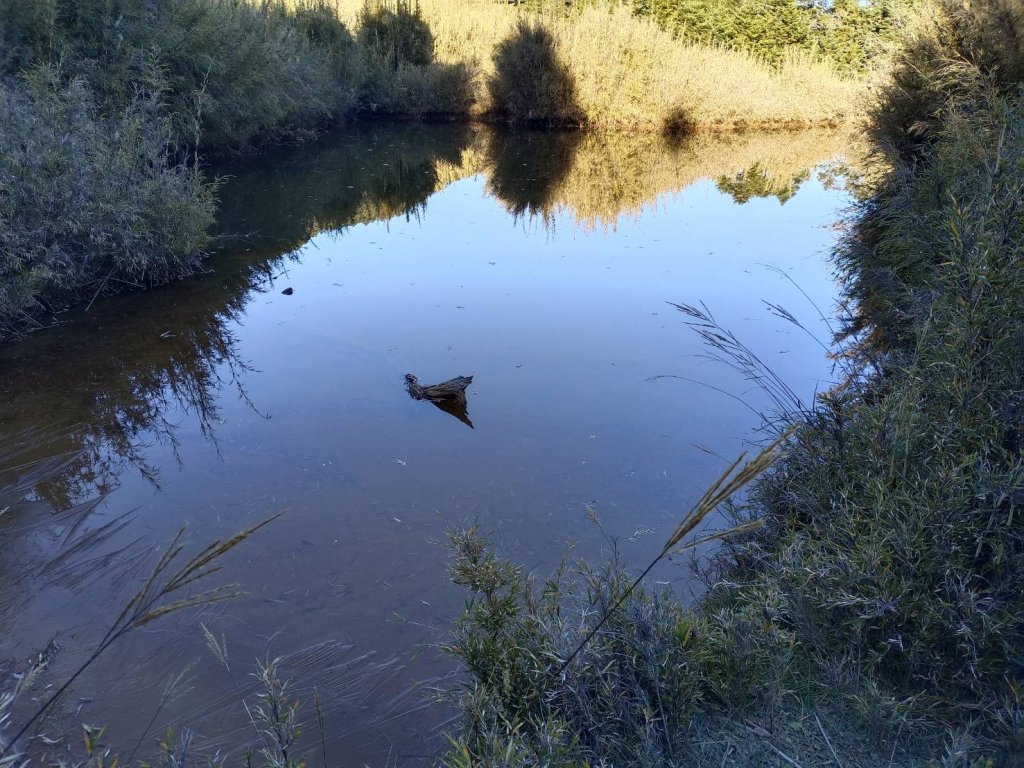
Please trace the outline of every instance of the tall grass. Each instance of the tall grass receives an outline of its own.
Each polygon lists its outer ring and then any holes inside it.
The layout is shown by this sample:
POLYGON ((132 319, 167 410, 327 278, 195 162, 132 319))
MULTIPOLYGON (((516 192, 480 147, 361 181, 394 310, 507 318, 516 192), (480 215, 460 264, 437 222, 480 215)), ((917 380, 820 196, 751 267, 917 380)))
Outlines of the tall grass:
POLYGON ((173 162, 171 121, 161 107, 161 92, 140 90, 125 107, 109 117, 100 113, 95 97, 81 78, 68 79, 60 72, 46 67, 34 70, 19 89, 0 85, 0 337, 28 325, 41 310, 57 310, 76 300, 88 300, 125 287, 150 287, 190 273, 197 267, 213 217, 213 191, 192 165, 173 162))
POLYGON ((891 80, 883 87, 871 109, 871 125, 878 143, 893 149, 905 158, 912 156, 916 149, 931 141, 933 132, 940 128, 944 111, 951 99, 968 100, 981 88, 992 87, 1004 93, 1014 93, 1024 77, 1024 8, 1015 0, 986 0, 980 3, 962 3, 955 0, 932 0, 922 4, 909 16, 906 43, 895 57, 891 80))
POLYGON ((354 91, 353 40, 330 7, 320 0, 302 0, 288 9, 282 2, 234 2, 230 0, 87 0, 22 3, 0 0, 0 15, 6 16, 0 38, 10 52, 0 78, 36 64, 59 64, 69 75, 82 77, 105 114, 114 113, 131 101, 139 87, 158 80, 172 121, 175 143, 215 151, 310 130, 327 118, 343 115, 351 108, 354 91))
POLYGON ((252 3, 223 0, 91 0, 26 3, 0 0, 0 257, 0 338, 32 326, 39 315, 126 288, 148 288, 195 272, 205 253, 213 220, 216 186, 201 176, 196 152, 219 152, 275 138, 309 135, 324 120, 346 114, 355 103, 353 40, 327 4, 309 0, 289 9, 277 2, 252 3))
MULTIPOLYGON (((80 675, 128 635, 170 614, 231 599, 238 594, 237 588, 229 585, 203 589, 210 576, 220 571, 222 558, 253 534, 273 520, 275 516, 244 530, 225 540, 217 540, 190 557, 184 555, 183 530, 177 534, 134 594, 115 616, 105 634, 69 677, 56 687, 50 686, 35 699, 32 713, 19 723, 10 737, 0 733, 0 767, 28 765, 24 757, 26 745, 22 742, 34 725, 49 712, 80 675)), ((12 690, 0 692, 0 727, 10 722, 11 717, 8 711, 16 698, 30 690, 48 663, 47 654, 40 654, 38 661, 25 673, 12 690)), ((105 753, 97 764, 91 759, 100 751, 97 738, 103 732, 84 727, 89 765, 105 765, 105 753)))
MULTIPOLYGON (((437 99, 433 112, 490 119, 605 128, 661 129, 668 127, 734 128, 833 124, 848 121, 857 114, 862 82, 838 75, 832 67, 806 56, 791 54, 775 68, 751 54, 679 41, 651 20, 639 18, 623 7, 587 7, 577 14, 540 14, 483 0, 455 4, 439 0, 420 0, 417 7, 433 38, 433 73, 407 64, 392 70, 393 88, 401 92, 404 82, 425 78, 434 83, 437 99), (465 75, 456 88, 443 79, 454 70, 465 75)), ((362 6, 361 0, 335 0, 340 17, 358 31, 362 6)), ((401 98, 376 105, 380 111, 404 114, 401 98)), ((432 87, 421 82, 421 91, 432 87)))
MULTIPOLYGON (((980 746, 1012 764, 1020 759, 1021 670, 1018 664, 1024 641, 1024 540, 1017 518, 1021 473, 1020 416, 1021 326, 1024 292, 1020 277, 1024 223, 1019 212, 1019 196, 1024 186, 1024 104, 989 93, 948 109, 922 167, 890 178, 881 201, 885 215, 865 265, 877 276, 889 267, 889 314, 901 320, 899 339, 876 357, 875 376, 827 398, 780 469, 758 487, 755 499, 773 531, 735 554, 756 587, 734 590, 735 599, 766 601, 785 612, 810 656, 823 666, 887 692, 903 716, 972 732, 980 746)), ((864 250, 848 251, 847 269, 857 272, 864 250)))

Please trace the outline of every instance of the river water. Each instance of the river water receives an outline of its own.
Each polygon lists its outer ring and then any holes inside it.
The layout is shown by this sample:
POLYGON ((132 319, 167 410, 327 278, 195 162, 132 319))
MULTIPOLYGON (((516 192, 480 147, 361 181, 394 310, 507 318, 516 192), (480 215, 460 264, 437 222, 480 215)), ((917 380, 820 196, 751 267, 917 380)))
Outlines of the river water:
MULTIPOLYGON (((303 744, 316 766, 324 749, 332 765, 405 765, 425 761, 442 746, 447 709, 427 703, 430 689, 455 684, 454 664, 435 651, 465 598, 445 577, 445 531, 476 523, 501 553, 539 572, 552 568, 571 544, 574 556, 599 562, 615 537, 625 564, 643 566, 706 484, 752 440, 772 401, 739 372, 715 360, 672 302, 701 303, 805 401, 832 382, 826 322, 838 293, 827 257, 847 197, 838 182, 845 137, 833 133, 757 134, 683 139, 501 131, 450 125, 368 124, 211 171, 223 176, 217 247, 206 274, 159 290, 104 300, 57 317, 59 324, 0 350, 0 672, 24 670, 27 659, 49 647, 54 654, 36 689, 62 682, 81 664, 178 530, 192 551, 277 513, 285 514, 228 554, 210 584, 237 583, 246 593, 227 603, 163 618, 124 638, 77 680, 41 733, 57 739, 60 723, 107 723, 107 740, 121 752, 149 756, 168 727, 196 727, 199 752, 240 754, 255 738, 241 701, 253 702, 255 659, 277 658, 303 704, 303 744), (464 420, 407 395, 402 377, 411 371, 425 383, 473 374, 464 420), (227 643, 226 667, 208 649, 202 627, 227 643), (779 318, 766 302, 792 311, 805 328, 779 318), (324 739, 315 723, 314 688, 323 704, 324 739), (184 670, 178 691, 166 688, 184 670)), ((688 600, 698 589, 684 564, 668 564, 654 575, 688 600)))

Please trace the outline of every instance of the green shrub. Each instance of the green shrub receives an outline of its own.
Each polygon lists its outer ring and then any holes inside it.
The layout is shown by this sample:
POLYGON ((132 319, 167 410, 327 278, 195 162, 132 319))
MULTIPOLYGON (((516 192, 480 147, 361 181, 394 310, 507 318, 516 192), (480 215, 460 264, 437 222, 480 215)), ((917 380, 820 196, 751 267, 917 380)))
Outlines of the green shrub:
POLYGON ((358 41, 368 55, 386 62, 393 69, 398 69, 401 64, 426 65, 434 61, 434 38, 429 26, 423 18, 418 7, 406 0, 368 0, 360 13, 358 41))
POLYGON ((891 146, 902 159, 908 159, 930 142, 941 125, 943 113, 952 98, 964 104, 980 90, 991 87, 1003 93, 1014 93, 1024 79, 1024 10, 1015 0, 991 0, 977 5, 946 0, 934 0, 922 6, 913 18, 908 39, 896 59, 891 80, 881 91, 871 115, 871 123, 877 142, 883 146, 891 146))
POLYGON ((326 60, 330 64, 335 76, 335 82, 330 85, 335 89, 340 89, 344 92, 335 95, 343 100, 339 103, 339 107, 351 108, 358 60, 355 40, 349 30, 341 21, 334 6, 323 0, 303 0, 292 9, 290 22, 326 60))
POLYGON ((419 118, 433 116, 464 119, 469 113, 473 103, 472 73, 466 66, 438 64, 418 65, 401 64, 394 70, 384 61, 379 59, 367 63, 364 68, 360 99, 360 109, 371 113, 378 112, 392 116, 419 118))
POLYGON ((0 0, 0 77, 29 66, 40 51, 50 48, 55 0, 36 0, 32 3, 21 0, 0 0))
POLYGON ((559 60, 553 36, 541 22, 520 20, 511 36, 499 43, 493 56, 494 72, 487 83, 493 110, 513 122, 535 123, 540 122, 561 125, 575 123, 582 124, 584 118, 577 102, 573 77, 566 66, 559 60))
POLYGON ((341 113, 349 104, 346 96, 351 85, 336 79, 349 71, 336 60, 336 55, 315 46, 311 36, 344 40, 347 34, 340 22, 328 28, 324 12, 305 12, 299 29, 282 7, 259 7, 227 0, 172 0, 149 28, 141 31, 136 47, 141 51, 155 50, 169 85, 172 110, 182 124, 178 132, 189 141, 189 128, 198 129, 201 146, 212 148, 243 144, 268 136, 310 128, 331 115, 341 113))
POLYGON ((359 12, 359 31, 357 36, 361 57, 359 104, 361 110, 399 116, 420 117, 431 115, 466 117, 473 103, 472 71, 465 63, 441 64, 434 62, 435 43, 433 34, 419 7, 405 0, 367 0, 359 12))
POLYGON ((624 593, 631 580, 616 566, 594 570, 582 566, 575 579, 568 578, 565 565, 540 584, 517 567, 497 559, 474 529, 452 533, 451 579, 469 592, 466 611, 456 624, 447 651, 460 659, 472 677, 450 695, 466 717, 444 764, 451 766, 500 765, 659 765, 671 748, 672 733, 685 722, 693 704, 701 699, 689 649, 679 642, 678 628, 683 620, 682 607, 667 595, 655 597, 637 589, 566 670, 559 672, 560 664, 599 617, 624 593))
POLYGON ((43 308, 59 308, 74 300, 129 286, 150 286, 193 271, 207 241, 205 232, 212 220, 212 188, 203 184, 195 167, 175 166, 185 148, 215 152, 287 135, 307 135, 326 119, 345 115, 354 107, 357 60, 354 41, 327 0, 306 0, 288 8, 281 2, 248 3, 231 0, 55 0, 27 3, 0 0, 0 72, 5 110, 0 117, 0 245, 4 259, 0 293, 0 333, 7 333, 43 308), (49 68, 51 60, 60 60, 60 78, 49 68), (25 79, 16 75, 24 67, 35 67, 25 79))
POLYGON ((1020 384, 1024 355, 1020 329, 1024 324, 1024 218, 1018 205, 1024 185, 1024 103, 989 93, 947 112, 930 148, 913 170, 893 175, 869 211, 875 223, 872 242, 845 246, 842 260, 851 279, 881 281, 886 291, 873 294, 873 321, 896 322, 885 351, 872 352, 876 376, 827 397, 778 470, 758 487, 754 502, 769 521, 771 534, 750 544, 739 557, 757 576, 793 598, 785 612, 799 615, 798 637, 822 657, 853 659, 864 676, 898 696, 920 698, 919 712, 966 727, 973 719, 979 732, 1005 739, 1020 708, 1024 671, 1018 663, 1024 644, 1024 528, 1020 525, 1024 400, 1020 384))
POLYGON ((902 23, 901 16, 917 0, 877 0, 867 3, 845 0, 798 2, 794 0, 741 0, 737 3, 726 0, 633 0, 633 9, 639 15, 652 17, 661 25, 686 40, 747 50, 769 62, 780 63, 794 50, 819 55, 843 72, 860 72, 882 57, 887 47, 899 38, 902 23))
POLYGON ((326 0, 309 0, 290 9, 280 2, 251 3, 229 0, 54 0, 51 41, 32 31, 40 25, 27 16, 10 19, 8 29, 20 29, 19 38, 33 43, 23 45, 17 61, 47 61, 59 54, 64 70, 86 77, 102 111, 113 114, 133 99, 136 88, 157 68, 164 83, 164 97, 173 120, 174 140, 184 145, 198 142, 206 150, 218 150, 296 131, 307 131, 328 117, 343 115, 353 107, 356 59, 352 37, 326 0))
POLYGON ((114 117, 101 117, 91 92, 80 78, 64 83, 56 71, 43 67, 30 71, 19 89, 0 85, 0 336, 18 330, 43 309, 58 309, 73 301, 130 287, 150 287, 193 272, 208 240, 206 231, 213 221, 213 191, 192 165, 174 163, 170 152, 172 136, 170 122, 161 108, 159 91, 140 91, 130 105, 114 117))

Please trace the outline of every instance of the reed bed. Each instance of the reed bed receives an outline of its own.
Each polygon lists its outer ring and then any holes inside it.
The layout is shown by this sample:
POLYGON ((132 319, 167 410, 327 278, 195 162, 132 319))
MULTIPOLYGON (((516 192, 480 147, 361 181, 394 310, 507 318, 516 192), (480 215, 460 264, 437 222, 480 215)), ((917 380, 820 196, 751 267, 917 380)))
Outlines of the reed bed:
MULTIPOLYGON (((681 42, 653 22, 618 6, 588 7, 575 14, 537 13, 484 0, 472 0, 457 4, 440 0, 422 0, 415 6, 433 36, 433 69, 402 65, 391 73, 393 102, 375 104, 376 110, 388 113, 406 113, 400 97, 414 91, 422 96, 413 112, 609 129, 717 128, 724 129, 834 125, 856 118, 864 80, 840 76, 829 64, 791 53, 778 65, 770 65, 749 53, 681 42), (460 91, 452 92, 452 72, 460 72, 460 91), (426 91, 433 92, 434 103, 421 95, 426 91)), ((357 33, 365 19, 362 0, 334 0, 340 18, 357 33)))

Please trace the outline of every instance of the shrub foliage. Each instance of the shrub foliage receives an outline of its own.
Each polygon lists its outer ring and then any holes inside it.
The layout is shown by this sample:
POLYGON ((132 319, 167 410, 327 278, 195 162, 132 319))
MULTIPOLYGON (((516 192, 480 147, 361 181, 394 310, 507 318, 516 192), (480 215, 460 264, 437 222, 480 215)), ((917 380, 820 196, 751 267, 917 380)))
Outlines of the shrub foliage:
POLYGON ((98 111, 95 97, 81 79, 63 80, 59 72, 44 67, 30 72, 19 89, 0 86, 0 335, 14 331, 42 309, 58 309, 75 300, 113 291, 123 286, 149 287, 190 273, 197 267, 213 216, 213 191, 193 165, 173 162, 171 122, 162 109, 160 91, 141 91, 117 114, 105 116, 98 111))

